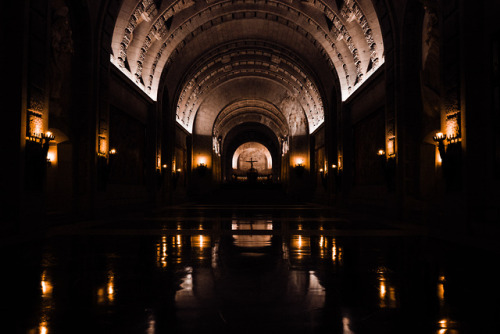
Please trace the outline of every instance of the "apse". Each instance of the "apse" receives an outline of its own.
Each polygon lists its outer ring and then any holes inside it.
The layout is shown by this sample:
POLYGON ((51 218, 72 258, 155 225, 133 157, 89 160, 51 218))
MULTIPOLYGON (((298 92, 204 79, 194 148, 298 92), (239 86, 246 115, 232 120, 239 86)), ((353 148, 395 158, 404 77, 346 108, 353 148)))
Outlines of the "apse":
POLYGON ((268 174, 272 172, 272 159, 271 154, 267 148, 263 145, 257 142, 248 142, 238 147, 235 152, 232 159, 232 164, 233 172, 239 174, 247 171, 253 167, 261 174, 268 174))

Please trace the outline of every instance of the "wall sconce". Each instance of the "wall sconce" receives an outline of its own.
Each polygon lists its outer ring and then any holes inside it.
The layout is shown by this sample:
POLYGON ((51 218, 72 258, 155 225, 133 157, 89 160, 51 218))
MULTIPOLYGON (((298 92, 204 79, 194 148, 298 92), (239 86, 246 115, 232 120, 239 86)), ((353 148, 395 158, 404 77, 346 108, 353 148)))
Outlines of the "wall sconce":
POLYGON ((304 160, 301 158, 296 158, 295 161, 295 167, 304 167, 304 160))
POLYGON ((322 184, 325 189, 327 188, 328 173, 322 168, 320 168, 319 171, 322 184))
POLYGON ((42 134, 42 138, 47 142, 48 142, 55 139, 55 137, 52 132, 48 131, 46 133, 42 134))
POLYGON ((49 155, 50 140, 51 141, 55 139, 55 137, 52 132, 48 131, 45 133, 41 133, 42 145, 43 151, 46 157, 47 162, 47 166, 49 167, 51 166, 53 161, 55 161, 55 156, 53 152, 49 155))
POLYGON ((199 157, 198 159, 198 163, 196 167, 196 169, 197 173, 201 176, 204 176, 207 172, 208 168, 207 163, 207 159, 204 157, 199 157))
POLYGON ((459 135, 450 135, 446 136, 439 131, 433 138, 437 145, 442 162, 443 169, 443 173, 446 183, 447 189, 455 191, 460 189, 461 181, 460 183, 461 167, 461 154, 462 152, 460 143, 461 139, 459 135), (445 147, 445 139, 449 143, 445 147))
POLYGON ((386 182, 387 189, 392 192, 395 188, 395 180, 396 166, 395 153, 386 158, 386 152, 382 149, 377 150, 377 155, 379 158, 381 166, 386 182))
POLYGON ((437 143, 440 156, 443 162, 447 159, 448 152, 451 150, 452 154, 454 150, 453 148, 456 146, 461 146, 459 145, 455 145, 460 142, 461 138, 457 135, 449 135, 447 136, 440 132, 438 132, 433 138, 433 140, 437 143), (444 143, 446 139, 448 143, 448 149, 446 148, 444 143))
POLYGON ((110 156, 115 155, 117 154, 117 150, 114 148, 113 148, 108 152, 110 156))
POLYGON ((295 164, 293 169, 298 177, 302 177, 305 171, 304 160, 303 158, 295 158, 295 164))
POLYGON ((47 166, 50 167, 52 166, 52 164, 55 160, 55 155, 54 153, 49 151, 47 154, 47 166))
POLYGON ((209 167, 207 165, 207 158, 202 156, 203 157, 198 157, 198 161, 197 168, 205 168, 209 167))

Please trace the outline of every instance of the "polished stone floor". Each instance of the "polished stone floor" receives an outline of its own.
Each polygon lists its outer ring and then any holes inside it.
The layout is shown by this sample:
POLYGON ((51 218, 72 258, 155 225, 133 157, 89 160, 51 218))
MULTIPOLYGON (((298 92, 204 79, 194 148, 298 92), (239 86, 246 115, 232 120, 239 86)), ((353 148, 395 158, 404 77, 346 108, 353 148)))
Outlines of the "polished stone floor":
POLYGON ((498 255, 473 246, 430 237, 424 229, 399 227, 391 221, 308 204, 264 203, 184 204, 146 215, 115 216, 108 219, 58 225, 39 237, 2 244, 3 265, 2 333, 62 334, 85 333, 316 333, 370 334, 411 333, 459 334, 499 333, 498 278, 498 255))

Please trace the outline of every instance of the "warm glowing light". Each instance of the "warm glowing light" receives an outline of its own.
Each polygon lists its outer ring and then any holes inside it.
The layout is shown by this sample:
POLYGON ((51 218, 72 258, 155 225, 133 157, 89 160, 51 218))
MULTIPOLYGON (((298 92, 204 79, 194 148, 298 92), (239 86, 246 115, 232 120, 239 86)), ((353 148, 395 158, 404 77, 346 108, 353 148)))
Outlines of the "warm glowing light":
POLYGON ((331 166, 332 169, 336 169, 337 167, 337 165, 333 164, 331 166))
POLYGON ((49 151, 47 154, 47 161, 50 162, 54 162, 55 160, 55 155, 54 153, 49 151))
POLYGON ((163 164, 162 167, 162 168, 166 169, 168 167, 167 164, 163 164))
POLYGON ((109 152, 110 155, 115 155, 117 152, 118 151, 114 148, 112 148, 109 152))
POLYGON ((108 276, 107 289, 108 300, 111 302, 114 300, 115 294, 114 273, 110 272, 108 276))
POLYGON ((209 238, 202 235, 198 235, 200 236, 195 236, 191 237, 191 239, 192 245, 193 245, 198 248, 203 249, 208 247, 208 242, 209 238))
POLYGON ((385 151, 383 149, 379 149, 381 150, 378 150, 377 155, 381 156, 384 155, 385 155, 385 151))
POLYGON ((439 328, 438 334, 446 334, 448 331, 448 321, 447 319, 443 319, 438 322, 439 326, 440 330, 439 328))
POLYGON ((444 289, 445 278, 444 276, 440 276, 438 281, 437 288, 437 293, 438 299, 441 304, 444 302, 445 298, 445 287, 444 289))
POLYGON ((325 172, 324 171, 323 168, 320 168, 319 171, 321 173, 325 172))
POLYGON ((49 280, 47 276, 46 272, 43 272, 41 282, 42 293, 42 297, 47 297, 51 295, 53 288, 52 284, 49 280))
POLYGON ((99 149, 98 147, 98 152, 100 156, 105 156, 106 152, 107 152, 108 144, 106 138, 103 136, 99 136, 98 141, 99 149))
POLYGON ((161 268, 166 268, 167 266, 167 255, 168 257, 167 250, 167 238, 164 234, 161 239, 160 243, 157 244, 157 265, 161 268))
POLYGON ((436 141, 444 140, 446 137, 442 132, 438 132, 438 134, 437 132, 433 139, 436 141))
POLYGON ((48 130, 45 134, 45 137, 48 138, 53 139, 54 137, 53 133, 49 131, 48 130))
POLYGON ((180 172, 183 170, 179 168, 175 170, 177 171, 176 172, 180 173, 180 172))
POLYGON ((198 166, 207 166, 207 158, 203 156, 199 156, 201 157, 198 157, 198 166))
POLYGON ((351 331, 351 327, 350 320, 349 318, 344 316, 342 319, 343 327, 343 334, 353 334, 355 333, 351 331))
POLYGON ((98 303, 101 304, 105 302, 105 297, 104 288, 99 288, 97 292, 98 299, 98 303))
POLYGON ((395 287, 391 285, 386 276, 386 269, 382 267, 377 270, 378 275, 379 287, 379 295, 380 301, 379 306, 382 308, 396 308, 396 292, 395 287))
POLYGON ((29 124, 28 124, 30 136, 40 138, 43 130, 43 123, 42 114, 30 110, 29 113, 29 124))
POLYGON ((48 325, 46 321, 44 321, 40 323, 39 330, 40 334, 48 334, 48 327, 47 327, 48 325))
POLYGON ((380 281, 379 294, 381 299, 385 299, 386 293, 387 292, 386 289, 385 281, 380 280, 382 281, 380 281))
POLYGON ((393 137, 389 139, 387 143, 387 147, 388 155, 391 156, 395 154, 395 137, 393 137))
POLYGON ((296 158, 295 159, 295 166, 303 166, 304 164, 304 159, 300 157, 296 158))
POLYGON ((440 166, 442 164, 442 160, 441 155, 437 146, 436 147, 435 152, 435 156, 436 166, 440 166))
POLYGON ((105 287, 101 286, 97 291, 97 301, 99 304, 103 304, 107 302, 113 302, 115 298, 115 279, 113 271, 109 271, 107 277, 107 281, 105 287))
POLYGON ((300 260, 311 254, 311 238, 307 236, 297 235, 293 235, 291 241, 291 250, 293 253, 293 257, 299 260, 300 260))

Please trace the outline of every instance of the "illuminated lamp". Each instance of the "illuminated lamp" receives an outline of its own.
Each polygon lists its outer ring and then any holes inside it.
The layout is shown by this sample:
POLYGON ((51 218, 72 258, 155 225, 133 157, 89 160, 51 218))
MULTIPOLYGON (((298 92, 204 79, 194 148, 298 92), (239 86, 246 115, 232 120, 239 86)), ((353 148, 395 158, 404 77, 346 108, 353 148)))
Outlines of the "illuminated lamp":
POLYGON ((206 168, 207 166, 207 161, 206 157, 199 157, 198 160, 198 167, 202 168, 206 168))
POLYGON ((383 149, 379 149, 377 153, 377 155, 382 156, 386 155, 385 154, 385 151, 383 149))
POLYGON ((296 158, 295 161, 295 167, 304 167, 304 162, 303 158, 296 158))

